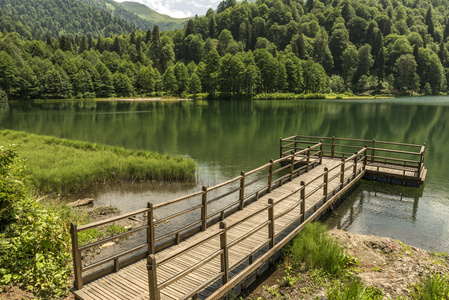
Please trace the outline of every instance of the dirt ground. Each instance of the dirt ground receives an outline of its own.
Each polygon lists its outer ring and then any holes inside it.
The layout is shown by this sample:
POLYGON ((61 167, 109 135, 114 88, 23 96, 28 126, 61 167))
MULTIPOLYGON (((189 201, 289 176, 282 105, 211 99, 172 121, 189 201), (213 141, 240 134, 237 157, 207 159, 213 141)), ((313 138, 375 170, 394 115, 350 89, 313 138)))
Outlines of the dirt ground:
MULTIPOLYGON (((408 297, 410 285, 418 282, 420 278, 432 273, 439 273, 443 274, 449 272, 449 257, 431 254, 427 251, 414 247, 406 245, 399 241, 388 238, 354 234, 339 230, 330 230, 329 235, 337 240, 344 248, 346 253, 359 258, 359 263, 352 268, 355 277, 360 278, 365 285, 382 289, 385 299, 394 299, 399 296, 408 297)), ((285 268, 280 267, 247 296, 246 299, 274 299, 278 298, 297 299, 327 299, 325 288, 316 285, 309 272, 301 273, 301 279, 291 287, 282 283, 282 277, 286 275, 285 268)))

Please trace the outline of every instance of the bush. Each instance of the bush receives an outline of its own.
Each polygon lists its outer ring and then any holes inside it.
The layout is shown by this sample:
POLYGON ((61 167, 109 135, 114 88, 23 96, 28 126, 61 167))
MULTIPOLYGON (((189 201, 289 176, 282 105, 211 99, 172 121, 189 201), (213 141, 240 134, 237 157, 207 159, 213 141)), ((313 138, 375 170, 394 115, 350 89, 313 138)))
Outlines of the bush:
POLYGON ((330 238, 327 233, 327 228, 319 222, 308 223, 293 241, 293 244, 289 250, 292 255, 292 261, 294 266, 297 267, 303 263, 304 263, 312 269, 321 269, 331 275, 338 275, 345 269, 347 262, 347 257, 344 253, 343 248, 330 238))
POLYGON ((8 149, 4 149, 4 147, 0 146, 0 231, 3 231, 9 223, 13 220, 16 213, 15 208, 15 202, 25 197, 25 189, 23 183, 19 180, 17 180, 21 175, 24 169, 19 163, 14 163, 17 158, 17 152, 12 148, 8 149))
POLYGON ((13 217, 9 216, 8 224, 4 226, 0 234, 0 286, 15 283, 33 292, 37 297, 52 298, 59 297, 67 294, 68 279, 71 273, 69 262, 70 256, 68 252, 69 235, 67 225, 58 213, 43 209, 37 201, 26 195, 24 186, 20 174, 17 170, 21 170, 20 163, 14 150, 8 150, 0 149, 1 174, 0 181, 0 190, 2 205, 6 203, 10 210, 14 212, 13 217))

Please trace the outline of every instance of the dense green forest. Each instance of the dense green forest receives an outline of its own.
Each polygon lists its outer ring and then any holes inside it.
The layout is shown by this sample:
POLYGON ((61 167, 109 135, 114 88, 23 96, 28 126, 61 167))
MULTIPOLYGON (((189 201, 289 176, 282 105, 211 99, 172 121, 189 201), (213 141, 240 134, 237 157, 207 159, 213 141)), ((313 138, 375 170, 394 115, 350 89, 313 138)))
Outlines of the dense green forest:
POLYGON ((93 39, 85 36, 69 38, 61 34, 58 39, 48 38, 46 42, 25 39, 16 33, 3 33, 0 37, 0 89, 4 90, 9 98, 44 98, 99 97, 145 95, 162 92, 173 95, 206 92, 212 97, 218 94, 249 97, 255 94, 266 93, 381 92, 397 92, 439 94, 447 91, 446 78, 449 73, 449 59, 447 40, 449 29, 446 13, 449 4, 447 0, 424 1, 396 0, 322 0, 258 0, 254 3, 226 0, 220 3, 216 11, 210 9, 204 17, 198 17, 188 22, 184 29, 160 32, 158 25, 146 31, 138 31, 114 37, 93 39))
POLYGON ((145 30, 152 28, 157 23, 161 30, 167 30, 181 28, 187 20, 171 18, 154 12, 154 19, 148 19, 142 18, 137 15, 135 10, 131 11, 124 6, 112 0, 2 0, 0 3, 0 31, 17 32, 24 38, 44 39, 47 35, 55 37, 65 35, 74 38, 76 34, 81 35, 91 35, 95 38, 129 33, 138 29, 145 30))

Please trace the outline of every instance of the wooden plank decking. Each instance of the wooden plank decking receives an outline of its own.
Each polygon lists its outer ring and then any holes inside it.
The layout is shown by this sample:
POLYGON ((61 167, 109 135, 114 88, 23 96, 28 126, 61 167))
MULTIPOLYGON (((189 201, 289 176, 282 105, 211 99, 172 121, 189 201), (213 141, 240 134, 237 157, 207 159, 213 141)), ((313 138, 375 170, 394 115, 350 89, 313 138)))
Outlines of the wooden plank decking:
MULTIPOLYGON (((261 213, 249 218, 253 213, 262 209, 267 206, 269 197, 275 202, 283 197, 288 196, 275 210, 280 213, 286 210, 299 200, 299 194, 288 195, 294 190, 299 188, 301 180, 306 183, 324 172, 324 167, 330 169, 340 163, 340 159, 323 158, 323 164, 318 166, 276 189, 239 211, 225 218, 227 226, 238 223, 227 232, 228 245, 244 234, 256 228, 267 221, 267 213, 261 213)), ((148 275, 147 271, 146 260, 142 260, 134 264, 124 268, 117 272, 108 275, 86 285, 80 290, 73 292, 81 299, 149 299, 148 275)), ((220 249, 220 236, 215 236, 207 242, 187 251, 158 268, 158 284, 162 284, 171 277, 187 269, 220 249)), ((175 283, 161 290, 161 299, 178 299, 182 298, 195 288, 212 277, 220 277, 220 258, 216 257, 207 264, 175 283)), ((231 270, 238 266, 242 261, 248 258, 248 254, 266 245, 269 237, 267 227, 261 228, 258 232, 247 239, 229 248, 229 264, 231 270)), ((157 260, 162 260, 166 257, 170 256, 178 250, 214 234, 220 231, 219 224, 216 224, 199 233, 176 246, 171 247, 156 254, 157 260)), ((275 234, 277 235, 293 220, 299 215, 299 208, 288 213, 281 218, 276 220, 275 227, 275 234)), ((315 205, 322 199, 322 193, 316 193, 305 202, 306 211, 314 210, 315 205)), ((307 187, 313 190, 323 181, 315 181, 307 187)), ((335 181, 329 186, 329 190, 336 188, 340 181, 335 181)), ((347 171, 346 181, 350 181, 353 174, 347 171)), ((338 174, 339 170, 335 170, 328 175, 338 174)), ((358 171, 364 166, 360 165, 358 171)))
POLYGON ((295 136, 281 140, 280 158, 235 178, 210 188, 204 187, 202 191, 163 203, 117 217, 78 227, 73 223, 71 227, 75 275, 75 288, 73 292, 78 299, 148 299, 152 300, 202 298, 218 299, 255 272, 293 238, 306 223, 315 219, 363 177, 421 185, 424 181, 427 172, 423 164, 425 146, 373 141, 372 148, 367 147, 365 143, 371 141, 344 139, 295 136), (85 267, 82 266, 81 251, 97 246, 120 236, 128 236, 146 229, 146 243, 85 267), (126 233, 79 247, 77 236, 79 232, 127 218, 141 213, 148 223, 126 233), (157 226, 181 217, 187 218, 184 225, 174 231, 155 236, 157 226), (171 208, 180 203, 192 203, 179 210, 172 210, 170 215, 155 221, 153 217, 154 210, 171 208), (336 145, 336 141, 357 143, 357 145, 336 145), (217 212, 213 205, 220 201, 224 201, 217 212), (379 146, 405 147, 403 151, 379 146), (315 144, 301 139, 322 139, 315 144), (133 257, 126 257, 138 250, 142 252, 133 257), (82 276, 87 270, 96 272, 82 276), (383 156, 375 155, 379 152, 388 153, 383 156), (199 196, 202 201, 199 206, 196 201, 199 196), (364 148, 359 147, 360 142, 365 144, 364 148), (385 157, 394 152, 393 157, 385 157), (418 152, 409 150, 419 148, 418 152), (400 156, 411 156, 406 159, 400 156), (343 152, 345 147, 350 149, 343 152))

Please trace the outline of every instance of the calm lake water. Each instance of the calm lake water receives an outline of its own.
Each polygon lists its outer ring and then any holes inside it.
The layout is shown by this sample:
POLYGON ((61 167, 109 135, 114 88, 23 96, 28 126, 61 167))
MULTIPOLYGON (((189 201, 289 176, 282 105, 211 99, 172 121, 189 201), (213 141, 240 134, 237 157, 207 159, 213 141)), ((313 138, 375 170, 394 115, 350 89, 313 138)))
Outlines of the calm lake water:
POLYGON ((372 182, 362 182, 326 223, 331 227, 341 228, 351 232, 391 237, 428 250, 449 252, 449 97, 417 97, 385 100, 361 100, 259 101, 204 101, 160 102, 71 102, 21 103, 15 102, 0 106, 0 129, 9 129, 137 149, 156 151, 169 154, 190 156, 198 162, 197 184, 117 184, 95 192, 96 205, 117 205, 123 213, 144 207, 148 201, 159 203, 199 189, 203 185, 210 186, 239 175, 241 171, 248 171, 279 157, 279 138, 295 134, 383 140, 427 145, 425 163, 428 173, 424 189, 408 188, 372 182))

